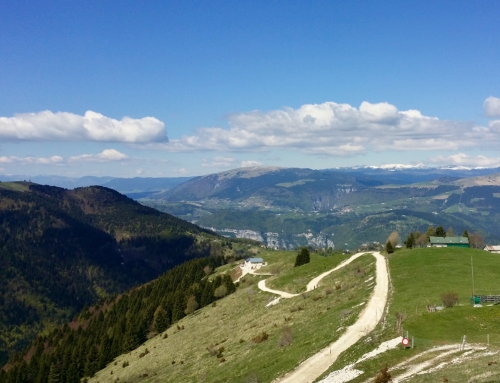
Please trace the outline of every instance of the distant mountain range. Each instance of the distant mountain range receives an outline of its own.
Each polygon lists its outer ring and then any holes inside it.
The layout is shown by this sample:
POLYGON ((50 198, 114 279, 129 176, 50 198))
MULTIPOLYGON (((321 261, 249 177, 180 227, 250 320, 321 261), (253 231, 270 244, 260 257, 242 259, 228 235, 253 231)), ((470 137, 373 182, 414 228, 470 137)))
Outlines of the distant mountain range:
POLYGON ((96 186, 104 186, 113 189, 134 199, 143 198, 152 194, 170 189, 192 178, 193 177, 181 177, 163 178, 141 177, 127 178, 105 177, 86 176, 82 177, 70 177, 51 175, 46 176, 42 175, 36 176, 12 175, 0 175, 0 181, 4 182, 15 181, 28 181, 43 185, 48 185, 71 189, 79 187, 96 186))
POLYGON ((449 227, 460 233, 465 229, 471 232, 479 231, 487 241, 500 242, 500 182, 499 169, 427 168, 381 168, 367 167, 317 170, 289 168, 256 167, 239 169, 194 178, 167 191, 153 194, 140 202, 211 229, 224 235, 248 238, 262 241, 271 247, 292 249, 299 246, 347 248, 351 249, 368 242, 384 242, 390 232, 397 229, 403 239, 412 231, 424 231, 431 225, 449 227))
POLYGON ((496 216, 499 204, 500 168, 446 167, 434 167, 397 165, 336 168, 319 170, 293 168, 263 167, 241 168, 193 178, 139 178, 85 177, 72 179, 61 177, 31 178, 37 182, 56 184, 67 188, 90 183, 103 184, 147 205, 231 237, 240 237, 259 240, 274 248, 294 248, 300 246, 353 248, 363 243, 376 241, 384 242, 391 230, 398 230, 403 237, 412 230, 426 230, 429 225, 453 226, 456 231, 479 231, 487 241, 500 242, 500 218, 496 216))
MULTIPOLYGON (((135 199, 144 198, 151 195, 169 190, 192 179, 204 178, 203 176, 191 177, 139 177, 125 178, 106 176, 99 177, 95 176, 72 177, 52 175, 27 176, 23 175, 7 175, 0 175, 0 182, 19 181, 30 181, 38 184, 55 186, 70 189, 89 186, 105 186, 135 199)), ((428 167, 421 165, 411 165, 391 164, 393 165, 343 167, 320 170, 302 169, 306 171, 338 172, 353 175, 375 177, 380 181, 387 183, 405 184, 432 180, 441 177, 453 177, 462 178, 480 176, 495 173, 500 173, 500 168, 481 168, 469 166, 428 167)), ((239 169, 218 173, 231 175, 240 172, 251 174, 257 172, 262 173, 271 169, 287 169, 289 168, 266 167, 256 167, 239 169)))

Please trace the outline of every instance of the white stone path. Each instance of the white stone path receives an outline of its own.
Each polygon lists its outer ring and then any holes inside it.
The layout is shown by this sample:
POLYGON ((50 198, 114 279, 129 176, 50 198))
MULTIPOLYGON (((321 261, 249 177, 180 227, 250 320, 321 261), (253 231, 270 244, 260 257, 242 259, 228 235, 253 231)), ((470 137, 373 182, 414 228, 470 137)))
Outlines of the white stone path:
MULTIPOLYGON (((389 286, 389 282, 387 266, 385 258, 378 252, 370 252, 376 258, 376 283, 372 294, 364 309, 361 313, 356 323, 349 327, 346 331, 339 339, 300 364, 296 369, 282 377, 272 382, 275 383, 307 383, 312 382, 327 370, 335 361, 341 353, 353 345, 360 339, 374 329, 382 316, 387 300, 389 286)), ((333 269, 320 275, 309 282, 307 286, 307 291, 313 290, 318 284, 320 280, 332 272, 341 268, 368 252, 363 252, 354 255, 333 269)), ((276 290, 268 289, 265 285, 265 280, 259 282, 258 287, 262 290, 276 294, 283 298, 291 298, 300 294, 292 294, 276 290)))

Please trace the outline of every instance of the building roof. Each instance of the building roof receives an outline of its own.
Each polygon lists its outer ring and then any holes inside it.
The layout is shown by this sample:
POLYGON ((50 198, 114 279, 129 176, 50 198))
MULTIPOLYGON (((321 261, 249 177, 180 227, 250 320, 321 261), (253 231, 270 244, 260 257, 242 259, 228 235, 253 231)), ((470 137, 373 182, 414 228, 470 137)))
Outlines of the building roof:
POLYGON ((485 246, 484 250, 489 251, 491 251, 500 252, 500 245, 495 245, 493 246, 485 246))
POLYGON ((432 244, 469 244, 469 240, 468 237, 441 237, 431 236, 429 237, 431 245, 432 244))
POLYGON ((265 261, 261 258, 248 258, 247 257, 246 262, 255 263, 262 263, 265 261))

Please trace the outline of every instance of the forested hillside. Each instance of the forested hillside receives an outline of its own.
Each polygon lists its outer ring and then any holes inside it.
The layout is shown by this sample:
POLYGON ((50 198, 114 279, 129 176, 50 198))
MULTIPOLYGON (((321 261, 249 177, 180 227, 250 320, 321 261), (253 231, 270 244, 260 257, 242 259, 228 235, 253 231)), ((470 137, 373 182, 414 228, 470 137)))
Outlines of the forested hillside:
MULTIPOLYGON (((208 257, 189 261, 174 268, 152 282, 121 295, 89 310, 84 310, 74 322, 56 329, 46 336, 39 336, 26 353, 15 358, 0 374, 0 383, 32 382, 36 383, 55 382, 78 383, 83 376, 91 376, 121 354, 135 349, 150 336, 154 336, 161 333, 184 316, 192 313, 199 307, 203 307, 226 295, 234 292, 236 288, 229 275, 219 275, 211 279, 209 273, 216 267, 224 263, 224 257, 208 257)), ((177 331, 189 331, 180 326, 177 331)))
POLYGON ((84 307, 134 286, 151 280, 172 267, 193 258, 223 253, 222 243, 213 243, 214 236, 208 232, 172 216, 141 205, 115 191, 101 187, 93 187, 70 190, 27 183, 0 183, 0 264, 2 268, 2 277, 0 281, 0 364, 6 363, 7 353, 23 349, 38 333, 59 323, 67 322, 84 307))

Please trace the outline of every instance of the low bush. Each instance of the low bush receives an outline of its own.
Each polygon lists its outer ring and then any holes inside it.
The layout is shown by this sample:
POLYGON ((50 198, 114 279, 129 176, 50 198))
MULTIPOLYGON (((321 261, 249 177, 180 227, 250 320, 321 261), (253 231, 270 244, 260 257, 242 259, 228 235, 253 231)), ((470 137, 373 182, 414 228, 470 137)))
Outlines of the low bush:
POLYGON ((443 306, 448 308, 452 307, 458 303, 458 294, 453 292, 449 292, 442 295, 441 298, 443 305, 443 306))
POLYGON ((292 330, 290 326, 284 326, 282 335, 279 341, 278 342, 278 346, 281 348, 285 347, 291 344, 292 344, 293 340, 292 334, 292 330))
POLYGON ((268 339, 269 335, 265 332, 262 333, 262 334, 255 336, 257 337, 252 338, 252 342, 256 343, 260 343, 268 339))
POLYGON ((383 368, 382 368, 376 377, 374 381, 374 383, 388 383, 392 381, 392 379, 391 375, 388 371, 388 367, 386 366, 383 368))

